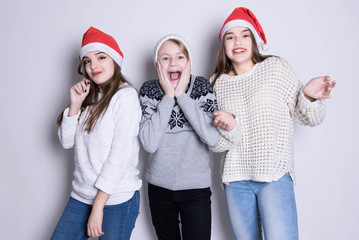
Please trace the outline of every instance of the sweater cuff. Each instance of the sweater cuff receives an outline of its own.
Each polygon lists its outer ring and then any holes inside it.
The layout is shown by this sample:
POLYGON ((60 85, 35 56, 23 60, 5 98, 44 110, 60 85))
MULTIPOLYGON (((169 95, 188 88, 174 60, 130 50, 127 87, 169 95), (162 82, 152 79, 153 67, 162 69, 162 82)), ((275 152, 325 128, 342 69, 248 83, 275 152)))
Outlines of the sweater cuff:
POLYGON ((236 119, 236 124, 235 126, 232 130, 228 131, 218 127, 217 128, 221 134, 227 138, 228 139, 232 141, 230 142, 237 143, 240 138, 241 130, 241 125, 239 119, 234 114, 235 121, 236 119))
POLYGON ((66 108, 63 113, 63 119, 62 124, 71 125, 73 124, 77 124, 77 121, 80 114, 80 110, 77 114, 70 117, 68 116, 69 108, 66 108))
POLYGON ((305 96, 302 90, 301 89, 298 99, 299 105, 304 107, 305 108, 310 108, 308 107, 315 108, 321 108, 324 104, 324 100, 322 99, 316 99, 316 100, 312 102, 308 99, 305 96))

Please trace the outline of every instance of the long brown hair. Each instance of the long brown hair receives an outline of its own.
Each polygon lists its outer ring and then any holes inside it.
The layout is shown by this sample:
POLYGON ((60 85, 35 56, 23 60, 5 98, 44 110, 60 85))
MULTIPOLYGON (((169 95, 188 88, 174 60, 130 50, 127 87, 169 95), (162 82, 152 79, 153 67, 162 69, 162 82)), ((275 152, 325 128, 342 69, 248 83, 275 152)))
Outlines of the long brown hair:
MULTIPOLYGON (((128 83, 131 87, 133 85, 122 75, 121 70, 118 64, 114 61, 114 73, 112 77, 107 81, 99 86, 91 80, 90 83, 90 89, 89 93, 83 102, 80 110, 81 112, 80 117, 85 109, 89 106, 89 110, 83 125, 84 129, 89 133, 94 129, 95 125, 100 118, 106 111, 113 96, 119 89, 119 86, 124 83, 128 83), (100 86, 102 91, 103 95, 99 100, 99 94, 100 90, 100 86)), ((78 73, 87 79, 91 79, 90 78, 84 69, 83 62, 81 61, 78 67, 78 73)), ((63 112, 57 117, 57 126, 61 126, 63 118, 63 112)))
MULTIPOLYGON (((226 40, 223 37, 220 48, 218 51, 215 64, 214 78, 212 82, 212 87, 214 86, 217 79, 224 73, 226 74, 234 70, 233 64, 232 64, 231 60, 227 57, 224 44, 226 40)), ((273 56, 271 55, 262 55, 259 51, 256 41, 251 31, 252 30, 249 30, 252 43, 252 60, 254 64, 264 61, 267 58, 273 56)))

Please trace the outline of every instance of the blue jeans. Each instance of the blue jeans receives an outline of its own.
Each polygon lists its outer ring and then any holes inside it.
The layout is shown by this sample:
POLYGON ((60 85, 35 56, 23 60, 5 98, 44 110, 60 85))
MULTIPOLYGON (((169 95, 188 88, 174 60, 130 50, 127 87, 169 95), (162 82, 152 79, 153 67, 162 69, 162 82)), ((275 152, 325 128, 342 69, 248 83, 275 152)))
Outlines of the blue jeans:
MULTIPOLYGON (((139 211, 140 196, 139 191, 136 191, 131 199, 121 204, 115 205, 109 205, 104 207, 104 213, 103 217, 102 230, 105 233, 98 239, 104 240, 117 239, 126 240, 130 239, 131 234, 135 224, 139 211)), ((70 197, 65 209, 52 235, 51 240, 81 240, 88 239, 87 230, 87 222, 92 209, 92 205, 85 204, 70 197)))
POLYGON ((262 226, 264 234, 266 240, 294 240, 298 239, 298 233, 297 214, 292 179, 288 173, 277 181, 271 182, 240 181, 232 182, 225 186, 226 198, 231 225, 236 239, 245 240, 255 240, 262 239, 262 226))

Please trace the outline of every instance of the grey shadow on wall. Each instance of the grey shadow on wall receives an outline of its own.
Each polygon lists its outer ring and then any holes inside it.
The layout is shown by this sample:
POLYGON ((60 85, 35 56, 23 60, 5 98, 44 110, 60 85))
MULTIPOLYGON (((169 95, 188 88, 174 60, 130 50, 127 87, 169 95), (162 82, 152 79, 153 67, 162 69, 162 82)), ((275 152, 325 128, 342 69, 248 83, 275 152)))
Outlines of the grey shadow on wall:
MULTIPOLYGON (((140 202, 140 213, 137 223, 139 220, 139 218, 143 218, 141 220, 146 223, 145 226, 150 235, 147 239, 156 239, 155 229, 152 224, 151 214, 150 212, 148 196, 148 183, 145 177, 145 173, 148 167, 149 157, 149 153, 146 152, 142 146, 141 144, 139 155, 139 162, 137 167, 140 172, 140 177, 142 180, 142 184, 140 202)), ((154 66, 153 59, 152 57, 147 57, 144 61, 145 66, 143 68, 145 72, 144 76, 146 76, 145 80, 139 84, 138 89, 140 93, 140 88, 145 81, 157 79, 157 74, 156 70, 154 66)), ((138 230, 135 226, 133 234, 138 230)), ((153 56, 148 54, 147 54, 147 56, 153 56)))
MULTIPOLYGON (((68 69, 68 75, 64 81, 67 82, 67 87, 57 90, 62 92, 61 99, 54 99, 54 107, 50 113, 52 117, 53 121, 48 125, 49 133, 49 142, 51 142, 52 149, 54 155, 60 155, 60 158, 53 158, 56 159, 61 159, 61 165, 62 172, 67 174, 61 179, 65 179, 66 183, 58 183, 50 182, 59 194, 57 195, 61 196, 61 199, 56 199, 58 200, 53 210, 52 219, 48 222, 48 226, 43 229, 46 229, 44 239, 49 239, 58 222, 69 199, 72 188, 71 184, 73 179, 74 159, 74 153, 73 149, 64 149, 61 145, 57 133, 57 129, 56 122, 57 118, 64 109, 68 107, 70 102, 69 93, 69 88, 77 82, 81 80, 82 78, 77 72, 79 61, 78 55, 70 55, 68 61, 68 65, 66 69, 68 69)), ((76 46, 71 52, 77 53, 78 47, 76 46)), ((57 165, 60 163, 53 163, 57 165)))

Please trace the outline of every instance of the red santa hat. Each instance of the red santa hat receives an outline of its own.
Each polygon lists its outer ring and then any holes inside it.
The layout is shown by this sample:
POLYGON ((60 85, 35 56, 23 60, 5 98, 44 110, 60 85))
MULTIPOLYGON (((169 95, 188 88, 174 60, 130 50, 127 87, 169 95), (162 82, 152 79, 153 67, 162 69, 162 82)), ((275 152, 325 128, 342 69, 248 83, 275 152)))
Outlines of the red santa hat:
POLYGON ((124 56, 119 47, 117 43, 113 37, 93 27, 90 27, 85 33, 83 36, 82 44, 80 52, 80 59, 82 59, 87 52, 95 51, 95 50, 103 52, 110 56, 120 67, 122 67, 122 63, 124 58, 124 56))
POLYGON ((220 31, 219 36, 219 40, 222 41, 223 37, 227 30, 231 28, 240 26, 243 27, 250 29, 255 38, 257 45, 258 48, 266 49, 267 43, 265 35, 263 30, 259 22, 255 16, 249 9, 243 7, 239 7, 235 9, 234 10, 226 20, 223 25, 220 31))

